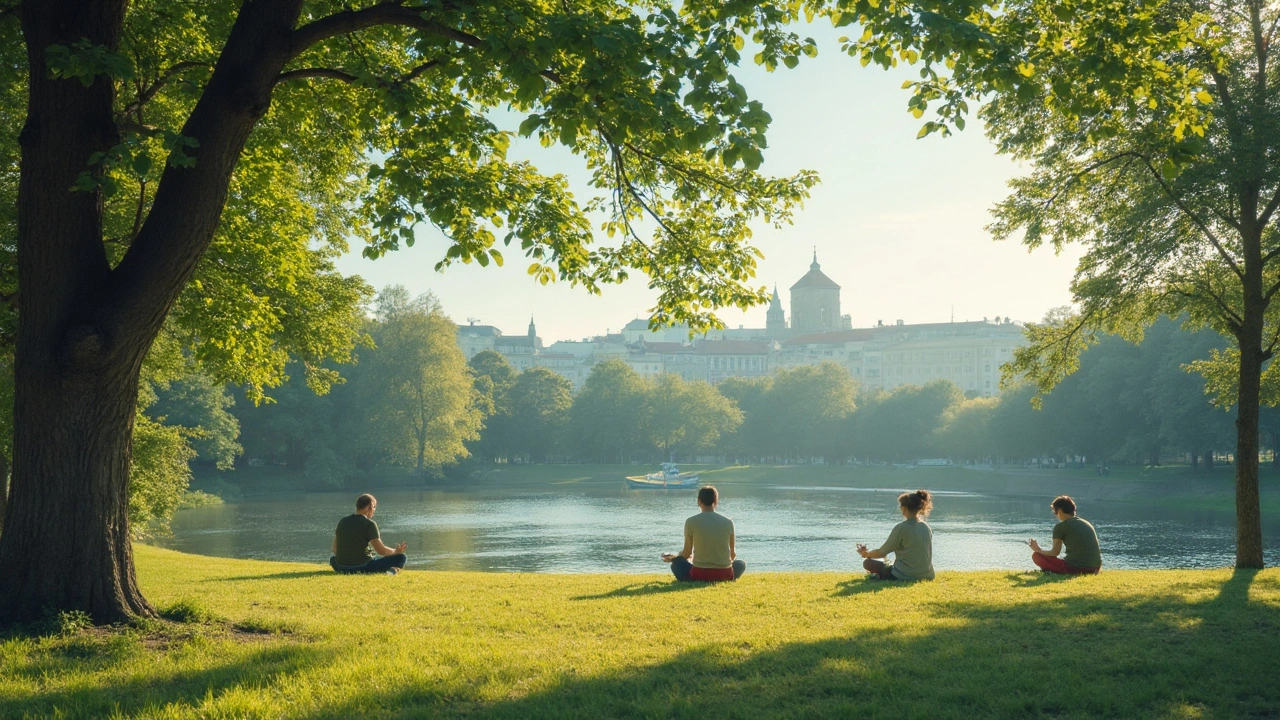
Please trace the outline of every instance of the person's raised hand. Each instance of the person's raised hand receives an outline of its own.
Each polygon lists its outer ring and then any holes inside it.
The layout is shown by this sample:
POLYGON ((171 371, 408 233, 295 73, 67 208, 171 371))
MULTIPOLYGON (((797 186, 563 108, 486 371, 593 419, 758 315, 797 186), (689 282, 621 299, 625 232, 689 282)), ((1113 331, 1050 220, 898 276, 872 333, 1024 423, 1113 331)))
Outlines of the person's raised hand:
POLYGON ((403 553, 407 546, 407 542, 402 541, 395 547, 396 553, 403 553))
POLYGON ((675 559, 676 555, 669 553, 661 553, 661 559, 665 562, 671 562, 675 559))

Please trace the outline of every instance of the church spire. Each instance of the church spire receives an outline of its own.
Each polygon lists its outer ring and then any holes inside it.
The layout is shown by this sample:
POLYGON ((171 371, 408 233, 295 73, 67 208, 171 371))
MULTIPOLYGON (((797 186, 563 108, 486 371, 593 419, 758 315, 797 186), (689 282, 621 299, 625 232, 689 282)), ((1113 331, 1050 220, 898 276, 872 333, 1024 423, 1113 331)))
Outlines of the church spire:
POLYGON ((811 264, 811 270, 816 270, 820 269, 817 257, 816 250, 816 246, 814 246, 813 255, 813 260, 811 264))
POLYGON ((529 338, 536 338, 536 329, 533 316, 531 316, 529 325, 527 333, 529 338))
POLYGON ((785 314, 776 282, 767 313, 766 329, 771 337, 776 338, 781 337, 785 331, 786 327, 785 314))

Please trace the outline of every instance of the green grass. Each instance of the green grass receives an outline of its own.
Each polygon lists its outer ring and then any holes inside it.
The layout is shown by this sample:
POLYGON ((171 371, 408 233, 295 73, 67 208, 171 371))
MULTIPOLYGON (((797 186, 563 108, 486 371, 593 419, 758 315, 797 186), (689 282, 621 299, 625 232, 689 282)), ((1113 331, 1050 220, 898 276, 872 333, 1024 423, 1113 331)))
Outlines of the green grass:
POLYGON ((140 582, 151 601, 185 623, 157 621, 132 630, 101 631, 71 623, 45 636, 0 639, 0 718, 193 718, 882 717, 955 718, 1002 717, 1275 717, 1280 714, 1280 651, 1280 571, 1107 571, 1097 577, 1053 578, 1027 572, 943 572, 934 583, 901 584, 869 582, 851 573, 748 574, 738 583, 675 585, 662 576, 407 572, 397 576, 337 576, 321 566, 207 558, 137 546, 140 582))

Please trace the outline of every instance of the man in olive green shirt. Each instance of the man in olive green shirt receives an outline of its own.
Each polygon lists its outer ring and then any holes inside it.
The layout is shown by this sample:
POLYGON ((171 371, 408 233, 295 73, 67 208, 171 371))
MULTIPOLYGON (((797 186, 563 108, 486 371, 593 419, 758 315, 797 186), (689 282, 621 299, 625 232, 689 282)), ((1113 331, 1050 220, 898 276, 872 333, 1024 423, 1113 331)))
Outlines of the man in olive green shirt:
POLYGON ((400 542, 394 550, 385 546, 381 540, 377 524, 371 519, 378 505, 375 497, 366 493, 358 497, 356 503, 356 512, 339 521, 332 546, 331 567, 338 573, 381 573, 396 574, 404 567, 407 558, 404 552, 407 543, 400 542), (370 547, 381 557, 372 560, 367 553, 370 547))
POLYGON ((684 528, 684 546, 679 554, 663 553, 661 559, 671 563, 671 570, 677 581, 708 581, 737 580, 745 571, 746 563, 736 557, 734 525, 732 520, 714 511, 718 503, 718 491, 712 486, 705 486, 699 489, 697 500, 700 512, 686 520, 684 528))
POLYGON ((1053 511, 1059 521, 1053 528, 1053 546, 1048 550, 1043 550, 1035 539, 1029 539, 1028 544, 1033 550, 1032 560, 1042 571, 1059 574, 1097 574, 1102 566, 1099 543, 1095 529, 1089 522, 1076 516, 1076 503, 1066 495, 1055 498, 1051 505, 1053 511), (1064 558, 1057 557, 1064 548, 1066 553, 1064 558))

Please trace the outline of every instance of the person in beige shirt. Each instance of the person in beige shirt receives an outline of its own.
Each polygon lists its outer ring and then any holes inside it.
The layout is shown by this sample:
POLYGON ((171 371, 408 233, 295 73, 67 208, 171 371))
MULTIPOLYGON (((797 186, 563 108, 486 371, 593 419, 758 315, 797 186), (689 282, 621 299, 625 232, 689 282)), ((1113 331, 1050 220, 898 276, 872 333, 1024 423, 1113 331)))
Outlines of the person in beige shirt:
POLYGON ((903 494, 898 497, 899 507, 904 519, 893 528, 889 537, 879 549, 869 550, 866 545, 858 544, 857 551, 864 559, 863 566, 872 579, 887 580, 903 580, 934 579, 935 575, 932 563, 932 530, 924 520, 932 508, 931 495, 926 489, 903 494), (895 555, 895 561, 891 566, 882 561, 891 553, 895 555))
POLYGON ((704 486, 698 490, 697 501, 700 512, 686 520, 684 528, 684 546, 679 554, 663 553, 662 560, 671 563, 671 570, 677 581, 711 581, 736 580, 745 572, 746 563, 736 557, 734 525, 731 519, 716 512, 718 501, 718 492, 714 486, 704 486))

